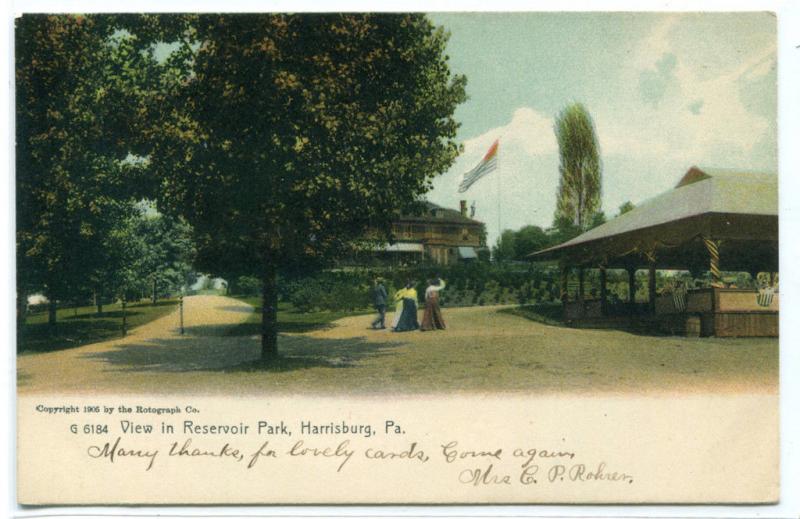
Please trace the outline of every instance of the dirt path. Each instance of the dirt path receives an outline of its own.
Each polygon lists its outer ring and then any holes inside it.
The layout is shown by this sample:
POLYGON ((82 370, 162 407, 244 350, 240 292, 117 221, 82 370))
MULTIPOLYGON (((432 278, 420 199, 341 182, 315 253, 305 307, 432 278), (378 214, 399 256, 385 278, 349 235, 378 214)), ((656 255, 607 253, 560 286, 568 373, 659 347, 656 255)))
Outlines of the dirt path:
POLYGON ((252 308, 236 300, 215 296, 197 296, 186 299, 186 336, 177 335, 177 314, 172 314, 135 330, 128 338, 53 353, 22 356, 18 360, 19 393, 52 392, 170 394, 228 394, 433 393, 484 392, 585 393, 740 392, 777 393, 778 341, 774 339, 701 339, 640 336, 618 331, 573 329, 543 325, 487 307, 444 309, 447 331, 395 333, 368 329, 373 316, 363 315, 341 319, 328 328, 307 333, 281 334, 279 344, 282 359, 267 366, 258 362, 260 351, 258 336, 231 336, 228 326, 245 320, 252 308))
POLYGON ((186 297, 184 301, 184 336, 179 335, 179 310, 134 329, 125 338, 92 344, 77 348, 46 353, 20 356, 17 363, 19 393, 68 391, 81 393, 115 389, 158 392, 159 373, 213 369, 258 358, 251 348, 235 348, 222 337, 227 326, 245 321, 253 310, 252 306, 231 298, 207 295, 186 297))

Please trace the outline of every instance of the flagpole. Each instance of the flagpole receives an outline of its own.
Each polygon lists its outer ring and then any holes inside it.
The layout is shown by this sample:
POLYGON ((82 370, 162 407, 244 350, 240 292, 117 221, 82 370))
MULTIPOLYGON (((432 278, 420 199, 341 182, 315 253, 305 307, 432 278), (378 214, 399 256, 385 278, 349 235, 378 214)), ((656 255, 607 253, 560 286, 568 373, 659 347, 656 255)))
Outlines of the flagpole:
POLYGON ((501 178, 500 163, 500 154, 498 153, 496 157, 497 164, 497 168, 496 177, 497 178, 496 185, 497 212, 498 228, 498 241, 502 233, 502 225, 501 192, 501 178))

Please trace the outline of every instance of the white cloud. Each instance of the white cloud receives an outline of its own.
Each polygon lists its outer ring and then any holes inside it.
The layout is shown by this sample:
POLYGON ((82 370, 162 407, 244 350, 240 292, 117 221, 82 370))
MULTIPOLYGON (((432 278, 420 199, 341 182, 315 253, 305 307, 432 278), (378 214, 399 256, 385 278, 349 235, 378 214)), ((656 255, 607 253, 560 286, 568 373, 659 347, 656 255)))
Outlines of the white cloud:
POLYGON ((464 142, 464 151, 449 171, 434 180, 434 190, 427 196, 430 201, 448 207, 457 208, 461 199, 476 203, 476 218, 487 224, 488 244, 494 244, 500 229, 514 229, 530 224, 546 226, 552 221, 558 177, 557 143, 553 131, 553 119, 528 107, 521 107, 514 112, 510 122, 503 126, 493 128, 478 136, 464 142), (465 193, 457 192, 463 173, 474 167, 482 158, 493 142, 499 139, 498 168, 476 183, 465 193))

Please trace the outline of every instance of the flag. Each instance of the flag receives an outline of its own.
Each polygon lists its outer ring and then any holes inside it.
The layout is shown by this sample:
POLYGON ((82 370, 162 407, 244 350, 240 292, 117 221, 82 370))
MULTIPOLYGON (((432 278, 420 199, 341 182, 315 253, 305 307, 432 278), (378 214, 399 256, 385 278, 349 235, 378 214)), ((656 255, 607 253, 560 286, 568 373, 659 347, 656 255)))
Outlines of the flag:
POLYGON ((471 170, 465 174, 459 186, 458 191, 460 193, 467 191, 471 186, 481 178, 497 168, 497 153, 499 144, 499 140, 496 140, 489 149, 481 161, 471 170))

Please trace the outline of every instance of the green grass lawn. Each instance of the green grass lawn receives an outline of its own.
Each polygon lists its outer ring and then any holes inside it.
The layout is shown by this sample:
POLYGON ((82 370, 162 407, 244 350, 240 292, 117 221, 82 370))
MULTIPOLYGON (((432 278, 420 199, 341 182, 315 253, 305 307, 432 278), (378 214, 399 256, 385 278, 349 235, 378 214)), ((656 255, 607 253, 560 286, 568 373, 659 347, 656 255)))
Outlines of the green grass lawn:
MULTIPOLYGON (((38 353, 71 348, 120 337, 122 333, 122 310, 120 304, 104 305, 104 312, 97 316, 95 306, 57 309, 57 324, 52 328, 48 323, 48 315, 46 311, 29 315, 18 337, 18 353, 38 353)), ((130 330, 170 313, 178 303, 178 299, 160 300, 154 305, 149 302, 132 303, 127 306, 127 328, 130 330)))
MULTIPOLYGON (((283 333, 303 333, 330 327, 332 322, 344 317, 367 314, 374 311, 367 309, 349 312, 345 311, 330 311, 300 312, 290 303, 281 301, 278 305, 278 332, 283 333)), ((261 333, 261 297, 249 297, 231 296, 252 306, 255 310, 246 321, 230 328, 226 332, 226 336, 246 336, 257 335, 261 333)))

